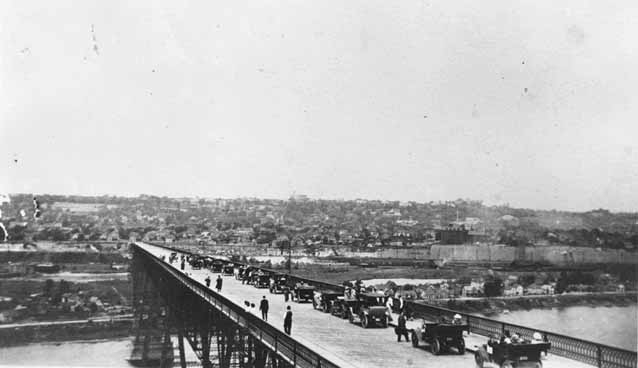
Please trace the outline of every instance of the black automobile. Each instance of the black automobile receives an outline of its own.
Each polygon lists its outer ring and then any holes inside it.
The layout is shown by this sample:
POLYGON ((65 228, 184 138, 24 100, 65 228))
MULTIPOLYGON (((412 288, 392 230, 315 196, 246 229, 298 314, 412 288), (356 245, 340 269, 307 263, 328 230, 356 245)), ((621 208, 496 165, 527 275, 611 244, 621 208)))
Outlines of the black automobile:
POLYGON ((475 361, 478 367, 483 368, 485 362, 493 362, 499 365, 500 368, 542 368, 541 356, 541 352, 546 352, 551 348, 551 343, 547 342, 532 342, 528 340, 524 340, 516 343, 510 342, 500 342, 494 339, 490 339, 487 344, 482 345, 475 353, 475 361))
POLYGON ((190 264, 192 269, 197 270, 201 269, 204 265, 204 261, 203 257, 191 257, 189 260, 189 264, 190 264))
POLYGON ((257 273, 254 277, 253 283, 256 288, 268 288, 270 284, 270 275, 265 273, 257 273))
POLYGON ((359 293, 355 299, 355 303, 349 305, 348 319, 352 323, 360 322, 363 328, 368 328, 374 325, 379 326, 384 328, 388 327, 390 315, 384 304, 385 297, 383 293, 371 292, 367 293, 359 293))
POLYGON ((214 260, 212 263, 211 267, 211 271, 214 273, 221 273, 222 271, 223 265, 224 265, 222 261, 218 260, 214 260))
POLYGON ((438 356, 441 352, 449 350, 454 347, 459 354, 465 354, 465 341, 463 335, 463 331, 469 331, 469 325, 465 323, 458 324, 448 323, 432 323, 424 322, 422 326, 413 330, 411 334, 412 344, 414 347, 418 347, 421 341, 428 344, 431 352, 438 356))
POLYGON ((226 276, 232 276, 234 273, 234 265, 231 263, 224 265, 222 270, 222 274, 226 276))
POLYGON ((314 296, 312 301, 313 303, 313 308, 321 310, 326 313, 328 313, 334 301, 339 297, 343 295, 343 293, 337 291, 331 290, 319 290, 314 292, 314 296))
POLYGON ((273 282, 270 286, 270 293, 275 293, 273 294, 282 293, 286 290, 288 282, 288 278, 286 276, 282 275, 273 275, 272 278, 273 278, 273 282))
POLYGON ((333 300, 331 304, 330 313, 343 319, 349 319, 350 311, 356 306, 357 302, 357 298, 347 298, 343 296, 339 296, 334 300, 333 300))
POLYGON ((312 301, 314 295, 315 287, 304 283, 296 283, 292 291, 292 296, 294 301, 298 303, 312 301))

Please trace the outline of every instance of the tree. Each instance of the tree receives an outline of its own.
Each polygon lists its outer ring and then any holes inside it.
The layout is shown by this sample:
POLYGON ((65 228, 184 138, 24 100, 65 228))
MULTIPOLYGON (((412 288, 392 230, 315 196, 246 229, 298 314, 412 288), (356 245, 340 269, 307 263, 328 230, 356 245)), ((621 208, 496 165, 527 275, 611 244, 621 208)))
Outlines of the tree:
POLYGON ((486 297, 491 297, 500 296, 503 294, 503 290, 504 286, 503 281, 499 277, 495 276, 490 276, 484 283, 484 293, 486 297))

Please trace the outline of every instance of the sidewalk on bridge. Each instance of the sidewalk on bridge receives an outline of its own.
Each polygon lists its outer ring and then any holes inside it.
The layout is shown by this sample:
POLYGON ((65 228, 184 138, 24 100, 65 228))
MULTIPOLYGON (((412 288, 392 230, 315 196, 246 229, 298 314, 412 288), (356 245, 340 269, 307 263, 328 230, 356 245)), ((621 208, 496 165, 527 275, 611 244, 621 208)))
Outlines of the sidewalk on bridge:
MULTIPOLYGON (((591 368, 592 366, 585 363, 555 355, 549 353, 547 356, 542 358, 544 367, 549 368, 553 367, 570 368, 591 368)), ((464 334, 466 346, 466 350, 472 353, 475 353, 479 347, 487 342, 487 337, 476 334, 464 334)), ((406 328, 410 331, 422 326, 424 319, 413 319, 406 322, 406 328)), ((400 314, 392 313, 392 321, 388 324, 393 327, 397 327, 397 322, 400 314)))

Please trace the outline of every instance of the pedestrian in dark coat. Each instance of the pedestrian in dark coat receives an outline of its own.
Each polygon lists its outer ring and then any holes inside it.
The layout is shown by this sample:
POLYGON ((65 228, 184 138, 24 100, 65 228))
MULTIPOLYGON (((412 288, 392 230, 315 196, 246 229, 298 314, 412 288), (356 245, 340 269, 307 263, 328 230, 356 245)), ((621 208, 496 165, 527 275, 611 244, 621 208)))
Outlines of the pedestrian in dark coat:
POLYGON ((210 276, 207 276, 205 280, 206 286, 209 287, 210 287, 211 281, 211 280, 210 276))
POLYGON ((402 311, 398 319, 398 324, 395 330, 395 331, 397 335, 397 341, 401 343, 401 336, 404 336, 406 341, 409 342, 410 340, 409 341, 408 331, 406 327, 406 319, 405 315, 402 311))
POLYGON ((291 335, 292 319, 292 314, 291 307, 289 306, 287 306, 287 311, 285 315, 284 322, 284 330, 286 334, 291 335))
POLYGON ((285 302, 288 302, 290 298, 290 289, 286 287, 284 291, 284 296, 285 302))
POLYGON ((184 271, 185 267, 185 263, 182 259, 181 266, 181 270, 184 271))
POLYGON ((268 320, 268 317, 269 303, 265 296, 263 296, 263 298, 260 303, 260 307, 259 308, 262 314, 262 319, 266 321, 268 320))
POLYGON ((220 274, 216 280, 216 286, 217 292, 221 292, 222 287, 222 283, 223 281, 221 277, 221 275, 220 274))

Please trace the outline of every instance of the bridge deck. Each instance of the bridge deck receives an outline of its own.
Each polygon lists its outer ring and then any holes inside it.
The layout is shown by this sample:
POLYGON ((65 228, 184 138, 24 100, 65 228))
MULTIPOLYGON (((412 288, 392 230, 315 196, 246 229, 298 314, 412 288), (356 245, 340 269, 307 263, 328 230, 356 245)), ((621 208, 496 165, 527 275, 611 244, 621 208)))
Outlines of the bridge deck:
MULTIPOLYGON (((254 313, 259 315, 258 306, 264 294, 269 301, 270 309, 267 322, 283 331, 283 322, 286 306, 290 305, 293 312, 292 336, 300 342, 343 367, 394 367, 419 366, 433 366, 442 368, 475 367, 473 354, 457 355, 453 354, 436 356, 421 349, 416 349, 406 342, 397 343, 393 328, 376 328, 364 329, 345 320, 314 310, 311 303, 301 304, 293 302, 285 303, 283 295, 269 293, 268 289, 258 289, 252 286, 244 285, 230 276, 225 276, 221 293, 239 306, 243 306, 245 300, 256 304, 254 313)), ((544 363, 544 367, 562 367, 571 368, 592 367, 586 364, 556 356, 551 355, 544 363)), ((211 276, 213 286, 218 274, 213 274, 207 269, 194 270, 186 263, 186 271, 192 279, 202 284, 207 275, 211 276)), ((147 244, 136 243, 159 258, 163 255, 168 259, 170 252, 163 248, 147 244)), ((477 335, 471 335, 465 340, 469 350, 486 339, 477 335)), ((172 265, 179 270, 178 261, 172 265)))

